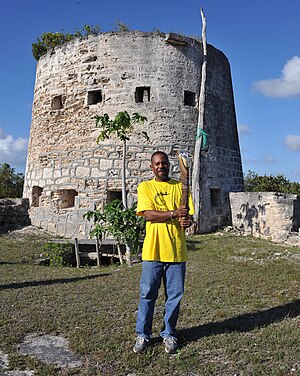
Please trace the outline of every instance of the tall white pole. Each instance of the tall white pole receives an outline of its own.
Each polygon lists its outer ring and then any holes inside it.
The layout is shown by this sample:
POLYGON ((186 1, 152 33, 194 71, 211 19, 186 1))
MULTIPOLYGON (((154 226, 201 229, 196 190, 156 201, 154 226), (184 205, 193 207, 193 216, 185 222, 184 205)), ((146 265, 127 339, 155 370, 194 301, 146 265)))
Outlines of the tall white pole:
POLYGON ((201 178, 201 147, 203 138, 204 120, 205 96, 206 75, 207 61, 207 55, 206 32, 206 19, 202 8, 201 7, 202 29, 202 36, 203 58, 201 76, 201 82, 199 98, 199 109, 197 129, 195 145, 194 154, 192 176, 192 192, 193 200, 195 208, 195 221, 196 225, 195 232, 199 231, 200 223, 200 200, 201 178))

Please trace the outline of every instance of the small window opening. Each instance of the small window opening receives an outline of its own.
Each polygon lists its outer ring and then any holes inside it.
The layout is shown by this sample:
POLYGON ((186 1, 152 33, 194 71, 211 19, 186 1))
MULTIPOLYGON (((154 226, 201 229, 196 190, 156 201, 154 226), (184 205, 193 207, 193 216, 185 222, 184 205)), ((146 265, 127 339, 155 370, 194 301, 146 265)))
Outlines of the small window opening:
POLYGON ((184 91, 184 105, 193 106, 195 106, 195 93, 190 91, 184 91))
POLYGON ((33 186, 32 191, 32 207, 39 207, 40 205, 40 198, 42 194, 43 190, 44 189, 38 186, 33 186))
POLYGON ((135 96, 135 103, 142 102, 150 101, 150 87, 136 87, 135 96))
POLYGON ((211 188, 210 191, 210 196, 211 206, 214 207, 219 207, 221 202, 221 190, 218 188, 211 188))
POLYGON ((79 193, 75 190, 71 189, 64 189, 54 192, 52 192, 51 198, 53 203, 56 208, 61 209, 69 208, 74 207, 75 203, 75 198, 78 194, 79 193))
POLYGON ((64 108, 63 107, 62 95, 58 95, 60 96, 56 96, 52 98, 52 101, 51 106, 52 110, 56 110, 64 108))
POLYGON ((102 95, 101 90, 95 90, 93 91, 89 91, 88 94, 88 105, 93 105, 102 102, 102 95))
POLYGON ((107 203, 109 203, 117 199, 121 201, 122 201, 122 191, 116 190, 108 190, 107 193, 107 203))

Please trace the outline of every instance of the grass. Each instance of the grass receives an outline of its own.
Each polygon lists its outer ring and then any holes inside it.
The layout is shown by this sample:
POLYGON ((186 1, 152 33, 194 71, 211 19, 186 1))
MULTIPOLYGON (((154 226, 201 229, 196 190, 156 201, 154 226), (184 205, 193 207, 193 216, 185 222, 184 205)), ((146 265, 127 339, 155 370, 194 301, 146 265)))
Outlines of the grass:
POLYGON ((39 256, 42 246, 47 239, 42 237, 11 234, 0 236, 0 351, 9 354, 10 364, 17 369, 35 369, 35 375, 155 375, 208 376, 215 375, 270 375, 275 376, 300 375, 300 335, 300 302, 299 295, 300 273, 300 248, 283 246, 249 237, 239 237, 224 233, 191 237, 188 242, 189 255, 185 296, 182 302, 180 318, 178 324, 180 351, 172 356, 165 353, 159 337, 164 307, 164 297, 161 289, 155 312, 153 328, 153 343, 144 355, 133 354, 135 320, 139 294, 140 263, 131 268, 114 266, 98 268, 58 268, 36 265, 32 262, 39 256), (24 336, 31 333, 61 335, 68 338, 72 349, 83 357, 84 365, 80 370, 62 370, 42 363, 30 357, 18 354, 18 345, 24 336))

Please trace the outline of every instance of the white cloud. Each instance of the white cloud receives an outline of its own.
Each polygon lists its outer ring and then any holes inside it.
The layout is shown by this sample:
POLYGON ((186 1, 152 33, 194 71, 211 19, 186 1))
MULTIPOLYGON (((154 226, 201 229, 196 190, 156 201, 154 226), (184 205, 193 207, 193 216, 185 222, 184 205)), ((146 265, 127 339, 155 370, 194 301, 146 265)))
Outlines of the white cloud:
POLYGON ((238 128, 239 134, 251 134, 251 130, 250 130, 249 126, 240 124, 238 124, 238 128))
POLYGON ((284 98, 289 97, 296 96, 300 95, 300 56, 295 56, 287 61, 282 70, 280 78, 270 79, 257 81, 253 83, 253 87, 255 91, 259 92, 266 96, 273 97, 284 98))
POLYGON ((300 177, 300 170, 293 170, 292 172, 294 176, 299 177, 300 177))
POLYGON ((0 128, 0 164, 7 163, 13 168, 16 168, 16 170, 24 169, 26 161, 28 146, 28 139, 20 137, 14 139, 12 135, 8 135, 4 132, 2 128, 0 128))
POLYGON ((4 130, 0 127, 0 139, 3 139, 7 137, 7 135, 4 130))
POLYGON ((289 150, 296 151, 300 151, 300 137, 299 135, 295 135, 287 134, 286 138, 285 139, 285 144, 289 150))
POLYGON ((277 162, 277 160, 271 155, 267 155, 263 157, 262 160, 263 163, 268 163, 272 164, 277 162))
POLYGON ((272 164, 277 162, 277 160, 271 155, 265 155, 260 158, 248 159, 244 160, 244 163, 247 164, 272 164))

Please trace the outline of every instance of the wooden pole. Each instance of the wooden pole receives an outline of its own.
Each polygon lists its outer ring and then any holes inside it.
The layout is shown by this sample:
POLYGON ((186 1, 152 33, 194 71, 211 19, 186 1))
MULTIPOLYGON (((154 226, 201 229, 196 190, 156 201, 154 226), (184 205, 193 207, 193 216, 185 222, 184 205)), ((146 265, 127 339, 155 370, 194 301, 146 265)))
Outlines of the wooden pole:
POLYGON ((101 259, 100 250, 101 244, 99 244, 99 240, 97 236, 95 243, 96 250, 97 266, 100 267, 101 265, 101 259))
POLYGON ((75 254, 76 258, 77 268, 80 268, 81 265, 80 260, 79 247, 78 238, 75 238, 75 254))
POLYGON ((192 191, 193 199, 195 210, 195 226, 194 231, 198 232, 200 225, 200 206, 201 172, 201 148, 203 136, 204 122, 205 96, 206 75, 207 61, 207 55, 206 32, 206 19, 202 8, 201 7, 202 29, 202 36, 203 58, 201 74, 201 81, 199 99, 199 111, 197 129, 195 145, 194 152, 193 164, 192 177, 192 191))
POLYGON ((126 153, 127 149, 126 144, 126 140, 124 140, 123 142, 123 146, 122 165, 122 200, 124 208, 127 209, 127 201, 126 182, 126 153))
POLYGON ((121 251, 119 242, 117 242, 117 248, 119 260, 120 260, 120 264, 123 265, 123 256, 121 251))

